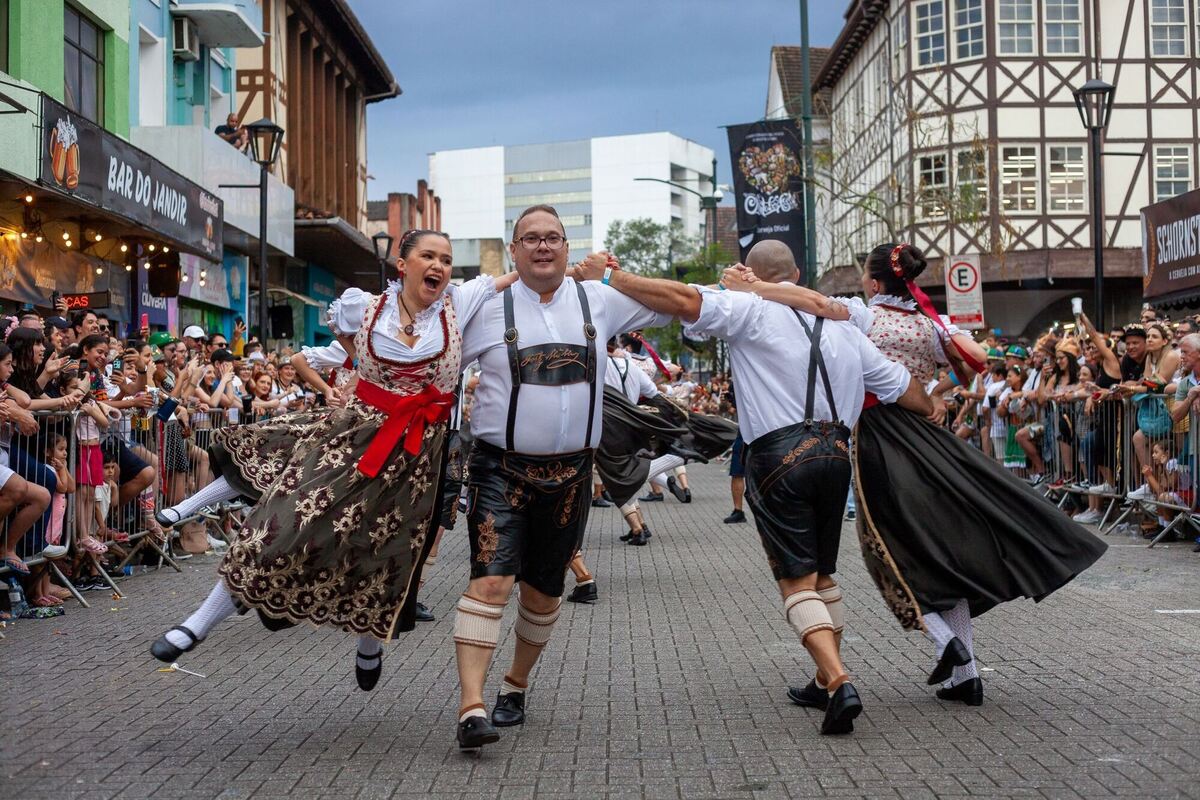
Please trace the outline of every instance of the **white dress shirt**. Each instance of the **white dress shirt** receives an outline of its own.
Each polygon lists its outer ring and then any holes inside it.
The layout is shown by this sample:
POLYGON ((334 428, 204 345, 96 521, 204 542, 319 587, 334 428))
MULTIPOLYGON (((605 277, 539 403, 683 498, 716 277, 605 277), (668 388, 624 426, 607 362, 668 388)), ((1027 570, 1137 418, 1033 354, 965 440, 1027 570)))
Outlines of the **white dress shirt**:
POLYGON ((621 356, 608 355, 606 371, 604 380, 605 384, 614 388, 623 393, 631 403, 637 404, 641 397, 652 398, 659 394, 658 390, 647 374, 639 368, 630 356, 628 354, 621 356))
MULTIPOLYGON (((535 455, 567 453, 598 445, 602 429, 602 404, 604 380, 597 374, 591 442, 585 441, 589 400, 587 383, 583 382, 562 386, 524 385, 520 388, 513 446, 517 452, 535 455)), ((471 427, 473 436, 500 448, 506 447, 506 429, 512 382, 504 336, 506 329, 502 296, 496 296, 484 304, 479 314, 463 327, 463 363, 479 359, 481 374, 472 410, 471 427)), ((518 280, 512 287, 515 323, 519 335, 518 348, 550 343, 587 344, 583 329, 583 317, 573 278, 567 277, 548 303, 541 303, 538 295, 518 280)), ((605 342, 614 335, 638 329, 666 325, 672 317, 656 313, 610 287, 594 281, 583 282, 596 332, 596 370, 604 368, 605 342)))
MULTIPOLYGON (((731 367, 736 379, 739 429, 746 444, 772 431, 804 422, 810 351, 809 340, 791 308, 764 299, 749 292, 723 291, 697 287, 703 295, 699 319, 687 327, 687 334, 698 338, 712 336, 724 339, 729 345, 731 367)), ((906 390, 911 378, 905 367, 886 358, 854 324, 825 320, 820 344, 841 421, 853 429, 863 406, 865 391, 873 392, 882 403, 892 403, 906 390)), ((815 381, 813 419, 830 421, 832 416, 820 375, 815 381)), ((811 329, 816 318, 800 312, 811 329)))

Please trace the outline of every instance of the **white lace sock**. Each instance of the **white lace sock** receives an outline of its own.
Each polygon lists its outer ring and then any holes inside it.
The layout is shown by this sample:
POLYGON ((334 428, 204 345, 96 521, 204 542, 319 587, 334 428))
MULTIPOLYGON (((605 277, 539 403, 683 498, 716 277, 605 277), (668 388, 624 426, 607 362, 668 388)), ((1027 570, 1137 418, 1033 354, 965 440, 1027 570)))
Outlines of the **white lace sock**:
MULTIPOLYGON (((204 639, 215 625, 238 612, 235 603, 223 581, 219 580, 199 609, 182 624, 200 639, 204 639)), ((177 647, 185 648, 192 642, 187 635, 177 630, 172 630, 165 634, 167 641, 177 647)))
POLYGON ((649 479, 652 484, 664 490, 667 488, 666 473, 670 472, 676 468, 686 463, 683 458, 673 455, 665 455, 651 461, 649 467, 649 479))
POLYGON ((978 666, 974 658, 973 639, 973 626, 970 614, 969 605, 966 600, 960 600, 956 606, 943 614, 944 619, 956 636, 966 647, 972 656, 972 660, 966 665, 955 667, 951 680, 944 685, 949 687, 979 676, 978 666))
POLYGON ((374 657, 382 651, 382 643, 375 636, 361 635, 357 637, 356 666, 365 669, 374 669, 380 665, 380 661, 374 657), (370 658, 365 659, 360 656, 366 656, 370 658))
POLYGON ((936 612, 932 612, 923 615, 926 628, 926 634, 934 643, 936 647, 935 659, 940 659, 942 653, 949 642, 956 635, 942 615, 936 612))
POLYGON ((221 477, 202 489, 192 496, 169 508, 163 510, 168 516, 175 515, 175 521, 192 515, 204 507, 235 499, 239 496, 239 492, 232 487, 225 478, 221 477))

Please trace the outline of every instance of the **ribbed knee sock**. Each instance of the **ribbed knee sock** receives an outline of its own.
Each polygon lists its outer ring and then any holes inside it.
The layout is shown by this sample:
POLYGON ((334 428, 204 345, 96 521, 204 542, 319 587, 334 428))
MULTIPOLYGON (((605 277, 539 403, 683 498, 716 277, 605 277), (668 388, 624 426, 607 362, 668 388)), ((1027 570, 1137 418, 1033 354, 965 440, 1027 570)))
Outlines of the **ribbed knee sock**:
POLYGON ((951 680, 945 685, 952 686, 970 679, 979 677, 978 665, 974 657, 973 640, 973 626, 970 614, 969 605, 966 600, 962 600, 953 608, 942 615, 956 637, 960 639, 972 655, 972 660, 966 665, 955 667, 951 680))
MULTIPOLYGON (((237 608, 223 580, 219 580, 199 609, 186 619, 183 626, 189 629, 200 639, 204 639, 215 625, 238 612, 237 608)), ((185 648, 191 643, 189 638, 180 631, 173 630, 165 634, 165 638, 176 647, 185 648)))
POLYGON ((956 635, 946 622, 942 614, 932 612, 923 615, 926 629, 927 636, 934 642, 936 649, 935 658, 939 658, 949 642, 956 635))
POLYGON ((173 513, 180 519, 191 516, 204 507, 235 499, 239 496, 239 492, 233 488, 225 478, 221 477, 199 491, 197 493, 164 511, 173 513))
POLYGON ((378 639, 373 636, 367 635, 359 635, 357 639, 356 666, 365 669, 373 669, 379 665, 380 661, 373 657, 382 652, 382 644, 378 639))

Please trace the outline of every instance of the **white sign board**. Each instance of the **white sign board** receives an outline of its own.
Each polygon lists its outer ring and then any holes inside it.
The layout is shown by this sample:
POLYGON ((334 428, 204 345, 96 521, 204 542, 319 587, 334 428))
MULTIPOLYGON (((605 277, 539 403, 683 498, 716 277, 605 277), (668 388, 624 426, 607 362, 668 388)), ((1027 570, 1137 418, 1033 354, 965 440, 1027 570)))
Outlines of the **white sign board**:
POLYGON ((983 307, 981 271, 977 254, 951 256, 948 260, 945 274, 947 313, 952 323, 964 329, 981 329, 985 327, 983 307))

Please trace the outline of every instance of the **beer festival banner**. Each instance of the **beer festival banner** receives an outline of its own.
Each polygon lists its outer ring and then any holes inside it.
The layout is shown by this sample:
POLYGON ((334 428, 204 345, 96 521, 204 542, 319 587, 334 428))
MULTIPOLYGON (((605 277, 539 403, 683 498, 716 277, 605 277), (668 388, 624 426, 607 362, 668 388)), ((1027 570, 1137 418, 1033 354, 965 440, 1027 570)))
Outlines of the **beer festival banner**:
POLYGON ((118 215, 215 260, 223 257, 222 200, 180 175, 146 153, 76 114, 47 96, 42 96, 43 138, 41 144, 39 181, 47 187, 118 215))
POLYGON ((795 120, 767 120, 728 127, 735 197, 740 258, 743 262, 749 250, 758 240, 773 239, 782 241, 790 247, 798 265, 805 264, 805 230, 802 168, 803 142, 795 120))
POLYGON ((1200 292, 1200 188, 1145 207, 1141 211, 1143 234, 1143 295, 1145 300, 1185 299, 1180 295, 1200 292))

